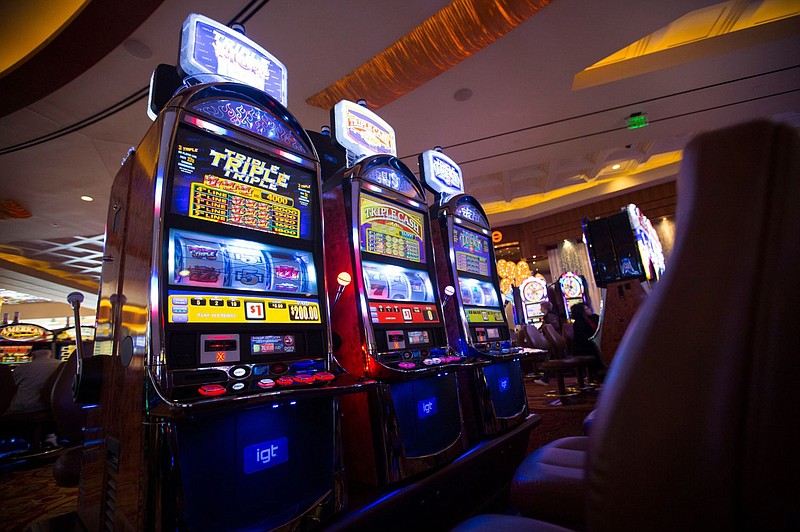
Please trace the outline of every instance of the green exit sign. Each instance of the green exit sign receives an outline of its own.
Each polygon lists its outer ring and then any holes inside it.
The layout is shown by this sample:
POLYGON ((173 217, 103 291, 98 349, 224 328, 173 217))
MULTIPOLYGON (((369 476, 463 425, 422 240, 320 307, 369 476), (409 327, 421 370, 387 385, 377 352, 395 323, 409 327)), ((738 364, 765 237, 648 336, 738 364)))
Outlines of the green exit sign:
POLYGON ((626 124, 628 129, 636 129, 641 128, 647 126, 649 122, 646 114, 642 113, 635 113, 625 118, 626 124))

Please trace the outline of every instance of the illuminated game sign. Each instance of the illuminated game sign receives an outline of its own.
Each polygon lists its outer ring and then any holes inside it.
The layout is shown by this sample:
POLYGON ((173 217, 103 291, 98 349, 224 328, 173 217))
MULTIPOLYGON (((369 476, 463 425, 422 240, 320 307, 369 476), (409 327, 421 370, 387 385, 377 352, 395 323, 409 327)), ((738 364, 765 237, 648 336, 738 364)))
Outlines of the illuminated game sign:
POLYGON ((280 102, 283 106, 287 106, 287 72, 283 64, 263 48, 242 34, 207 17, 197 14, 190 14, 183 25, 182 30, 179 64, 182 71, 188 76, 211 74, 226 77, 253 87, 268 94, 280 102))
POLYGON ((310 173, 241 146, 225 143, 222 139, 183 127, 176 136, 173 170, 172 212, 192 218, 246 228, 292 238, 310 239, 314 176, 310 173))
POLYGON ((456 208, 454 214, 457 217, 463 218, 483 227, 489 227, 488 223, 484 217, 476 207, 468 203, 461 203, 456 208))
POLYGON ((365 180, 395 191, 412 198, 418 198, 419 194, 416 188, 403 173, 396 169, 388 166, 380 166, 370 169, 361 177, 365 180))
POLYGON ((387 155, 396 156, 395 134, 393 128, 376 114, 362 106, 347 100, 342 100, 333 107, 334 134, 337 142, 349 152, 359 157, 374 155, 387 155))
MULTIPOLYGON (((654 274, 657 279, 665 272, 665 260, 662 247, 657 233, 651 222, 640 210, 635 204, 629 204, 626 208, 635 235, 647 278, 651 279, 654 274), (651 272, 648 265, 652 264, 654 272, 651 272)), ((622 265, 624 270, 627 266, 628 271, 635 270, 629 260, 627 263, 622 265)))
POLYGON ((488 238, 477 233, 455 226, 453 233, 453 249, 455 253, 456 266, 457 270, 462 272, 484 276, 489 276, 490 246, 488 238))
POLYGON ((566 272, 560 277, 558 281, 565 298, 570 299, 582 299, 584 292, 584 286, 580 277, 572 272, 566 272))
POLYGON ((520 293, 524 303, 538 303, 547 300, 547 285, 545 280, 535 276, 531 276, 524 280, 520 285, 520 293))
POLYGON ((415 262, 425 262, 424 218, 422 214, 379 199, 362 194, 360 198, 360 250, 379 255, 403 259, 415 262))
POLYGON ((448 157, 439 151, 433 150, 427 150, 420 155, 423 183, 429 188, 440 195, 440 204, 444 204, 448 199, 456 195, 464 193, 464 187, 462 173, 460 167, 448 157))

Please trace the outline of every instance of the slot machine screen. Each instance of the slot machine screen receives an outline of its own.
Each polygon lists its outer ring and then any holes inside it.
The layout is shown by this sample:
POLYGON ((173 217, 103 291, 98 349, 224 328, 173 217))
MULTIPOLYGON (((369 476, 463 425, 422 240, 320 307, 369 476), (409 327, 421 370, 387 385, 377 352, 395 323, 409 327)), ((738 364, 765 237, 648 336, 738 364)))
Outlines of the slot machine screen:
POLYGON ((420 263, 426 263, 425 248, 424 218, 423 214, 400 206, 386 200, 365 194, 361 194, 359 207, 360 217, 360 248, 363 252, 420 263))
POLYGON ((318 293, 316 273, 312 254, 308 251, 294 250, 257 242, 170 228, 167 252, 169 283, 174 286, 187 287, 217 288, 299 295, 314 295, 318 293))
POLYGON ((314 205, 314 176, 311 172, 293 166, 284 161, 192 128, 181 126, 176 135, 173 168, 173 186, 171 204, 171 213, 190 218, 240 227, 286 237, 310 240, 312 236, 314 205))
POLYGON ((472 278, 459 277, 458 281, 461 294, 461 299, 464 305, 484 307, 500 307, 497 291, 492 283, 472 278))
POLYGON ((432 282, 427 271, 407 268, 391 264, 363 261, 362 266, 366 291, 369 300, 404 301, 430 303, 434 301, 432 282))
POLYGON ((456 267, 458 271, 470 274, 485 276, 489 276, 490 250, 490 244, 488 238, 475 232, 462 228, 456 225, 453 232, 453 244, 455 255, 456 267))

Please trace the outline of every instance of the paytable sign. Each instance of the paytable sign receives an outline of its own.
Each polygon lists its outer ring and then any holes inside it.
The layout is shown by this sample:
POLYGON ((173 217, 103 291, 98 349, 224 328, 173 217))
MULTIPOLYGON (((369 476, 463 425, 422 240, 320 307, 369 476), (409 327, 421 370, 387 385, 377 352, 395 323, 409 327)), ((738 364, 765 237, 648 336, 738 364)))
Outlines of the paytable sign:
POLYGON ((263 48, 241 33, 214 20, 199 14, 189 14, 182 27, 181 46, 179 64, 182 71, 188 76, 207 74, 222 76, 245 84, 269 94, 284 106, 288 106, 287 89, 287 72, 284 65, 263 48))
POLYGON ((346 100, 342 100, 335 105, 333 111, 333 127, 336 141, 349 152, 359 157, 375 155, 386 155, 397 156, 394 129, 376 114, 359 104, 346 100))
POLYGON ((460 167, 451 159, 439 151, 435 150, 427 150, 421 154, 420 158, 421 162, 421 174, 424 185, 435 193, 439 195, 439 202, 441 206, 454 196, 464 193, 464 189, 463 176, 460 167))

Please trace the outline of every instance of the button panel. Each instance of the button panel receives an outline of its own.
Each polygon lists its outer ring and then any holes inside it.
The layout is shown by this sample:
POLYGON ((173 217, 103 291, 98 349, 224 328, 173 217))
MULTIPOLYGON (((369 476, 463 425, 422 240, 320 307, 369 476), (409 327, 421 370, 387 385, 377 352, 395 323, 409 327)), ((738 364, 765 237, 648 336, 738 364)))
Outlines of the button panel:
POLYGON ((274 362, 270 364, 238 364, 234 366, 220 366, 209 368, 199 368, 195 370, 176 370, 172 379, 172 398, 181 400, 207 398, 228 395, 261 393, 278 390, 289 387, 318 387, 325 386, 336 379, 335 375, 325 369, 324 359, 309 359, 289 363, 283 362, 274 362))

